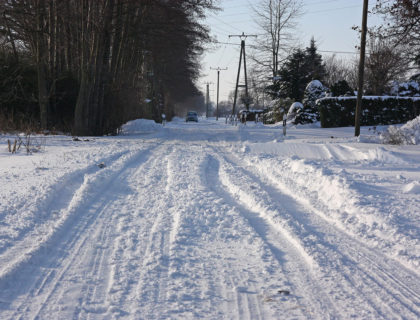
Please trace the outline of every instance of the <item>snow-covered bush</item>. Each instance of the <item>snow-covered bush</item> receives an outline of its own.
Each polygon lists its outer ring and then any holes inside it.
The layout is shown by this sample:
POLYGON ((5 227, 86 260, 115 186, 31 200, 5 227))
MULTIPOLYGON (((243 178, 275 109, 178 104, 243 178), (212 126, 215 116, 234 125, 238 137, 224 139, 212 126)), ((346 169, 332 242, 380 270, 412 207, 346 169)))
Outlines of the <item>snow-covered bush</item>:
POLYGON ((290 107, 287 114, 287 120, 292 121, 294 124, 296 119, 296 118, 302 111, 304 107, 302 103, 298 102, 294 102, 290 107))
POLYGON ((410 145, 416 145, 420 143, 420 116, 417 116, 416 118, 408 122, 404 125, 402 127, 398 128, 394 126, 390 126, 387 131, 382 133, 380 137, 381 142, 385 144, 396 144, 401 145, 399 144, 410 145))
POLYGON ((327 90, 322 83, 318 80, 311 80, 306 87, 304 95, 303 104, 303 109, 296 117, 294 121, 295 124, 300 124, 311 123, 319 121, 320 117, 318 108, 316 104, 317 100, 326 96, 326 92, 327 90))

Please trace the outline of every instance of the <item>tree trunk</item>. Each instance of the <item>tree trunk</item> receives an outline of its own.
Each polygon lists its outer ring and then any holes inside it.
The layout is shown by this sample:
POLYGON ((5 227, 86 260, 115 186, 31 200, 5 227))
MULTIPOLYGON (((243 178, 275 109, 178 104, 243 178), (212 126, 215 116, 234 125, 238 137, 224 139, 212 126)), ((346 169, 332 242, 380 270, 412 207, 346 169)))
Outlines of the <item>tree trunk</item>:
POLYGON ((82 75, 79 94, 76 105, 75 116, 75 134, 80 135, 100 135, 104 133, 104 117, 105 89, 109 87, 110 80, 109 77, 109 64, 110 54, 112 15, 114 8, 114 0, 108 0, 105 5, 104 16, 102 19, 102 28, 94 33, 94 41, 90 51, 90 55, 89 63, 82 66, 85 70, 82 75))
POLYGON ((47 76, 45 59, 46 55, 46 48, 44 43, 43 26, 44 22, 45 6, 45 0, 38 0, 37 3, 36 18, 37 24, 36 37, 37 55, 36 55, 38 86, 38 101, 40 109, 40 124, 42 129, 48 129, 48 124, 49 100, 47 76))

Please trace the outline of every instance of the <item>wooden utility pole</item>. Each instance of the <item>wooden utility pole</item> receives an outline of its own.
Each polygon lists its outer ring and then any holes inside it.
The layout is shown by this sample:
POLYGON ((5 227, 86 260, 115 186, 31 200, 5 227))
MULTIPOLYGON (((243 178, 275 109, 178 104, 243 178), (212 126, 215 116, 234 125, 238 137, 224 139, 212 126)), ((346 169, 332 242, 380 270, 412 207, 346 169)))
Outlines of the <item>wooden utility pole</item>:
POLYGON ((241 47, 239 63, 237 77, 235 91, 234 102, 232 110, 232 115, 234 115, 236 106, 237 98, 238 87, 245 87, 246 105, 247 110, 249 110, 249 100, 248 89, 247 78, 246 65, 245 44, 245 39, 248 37, 257 37, 257 35, 245 35, 243 32, 242 35, 229 35, 229 39, 231 37, 239 37, 241 40, 241 47), (242 56, 243 56, 244 62, 244 72, 245 84, 243 85, 239 85, 240 72, 242 60, 242 56))
POLYGON ((207 82, 206 85, 206 118, 208 118, 209 114, 209 106, 210 100, 209 89, 209 85, 213 83, 211 82, 207 82))
POLYGON ((362 27, 361 32, 361 40, 360 57, 358 75, 358 88, 357 101, 355 115, 355 136, 360 136, 360 121, 362 106, 363 89, 364 79, 365 52, 366 44, 367 23, 368 5, 368 0, 364 0, 363 9, 362 27))
POLYGON ((229 69, 227 67, 222 69, 222 68, 219 67, 215 68, 210 67, 211 70, 217 70, 217 94, 216 111, 216 121, 218 121, 218 112, 219 96, 219 85, 220 71, 229 69))

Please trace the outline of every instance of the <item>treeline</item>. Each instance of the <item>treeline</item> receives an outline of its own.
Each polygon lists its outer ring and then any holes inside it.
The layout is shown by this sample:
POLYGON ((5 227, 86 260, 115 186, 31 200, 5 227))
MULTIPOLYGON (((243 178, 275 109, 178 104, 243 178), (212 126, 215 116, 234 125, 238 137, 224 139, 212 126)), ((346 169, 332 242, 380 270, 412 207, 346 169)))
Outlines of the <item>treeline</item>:
POLYGON ((2 85, 0 96, 0 126, 11 128, 21 128, 28 125, 37 126, 41 129, 72 131, 75 135, 100 135, 113 132, 125 121, 139 117, 150 118, 159 121, 163 112, 169 117, 173 116, 179 103, 201 95, 195 84, 200 69, 198 59, 209 36, 208 30, 198 21, 204 17, 205 10, 214 9, 213 0, 46 0, 2 0, 0 7, 1 20, 0 25, 0 81, 2 85))
MULTIPOLYGON (((250 54, 250 73, 248 77, 248 92, 244 91, 240 92, 239 109, 246 109, 250 103, 252 109, 266 109, 265 122, 279 122, 291 110, 296 123, 306 123, 320 120, 319 109, 315 102, 324 97, 354 96, 358 89, 358 77, 359 53, 353 57, 340 58, 335 54, 321 55, 313 36, 308 46, 304 48, 296 43, 300 43, 296 29, 304 9, 302 0, 256 0, 254 6, 254 15, 258 27, 256 45, 248 45, 250 54)), ((416 97, 420 96, 420 0, 376 0, 371 2, 371 14, 383 18, 383 23, 369 28, 368 35, 363 92, 364 96, 393 96, 416 97)), ((380 99, 384 111, 394 108, 390 100, 380 99)), ((232 93, 227 103, 221 102, 222 106, 233 103, 232 93)), ((418 109, 414 109, 408 116, 415 116, 418 109)), ((396 115, 394 121, 406 119, 396 115)), ((387 117, 372 117, 381 121, 387 117)), ((356 33, 360 31, 357 27, 353 27, 356 33)), ((372 112, 379 111, 376 105, 372 112)), ((350 100, 356 108, 355 100, 350 100)), ((402 114, 406 111, 400 110, 402 114)))

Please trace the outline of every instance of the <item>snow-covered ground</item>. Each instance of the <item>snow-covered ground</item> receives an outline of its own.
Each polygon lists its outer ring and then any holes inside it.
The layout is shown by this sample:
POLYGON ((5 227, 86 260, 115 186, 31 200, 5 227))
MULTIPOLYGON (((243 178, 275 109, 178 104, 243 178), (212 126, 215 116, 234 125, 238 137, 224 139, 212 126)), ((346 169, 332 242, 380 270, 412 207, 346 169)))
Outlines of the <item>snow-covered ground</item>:
POLYGON ((0 319, 379 319, 420 319, 420 145, 399 146, 378 144, 378 134, 373 129, 363 128, 360 139, 353 138, 354 128, 321 129, 305 127, 289 128, 285 139, 280 126, 245 125, 231 126, 220 121, 200 119, 199 123, 186 123, 179 119, 164 127, 145 121, 132 122, 123 129, 123 136, 73 139, 66 136, 48 136, 40 140, 45 148, 29 156, 23 151, 12 155, 7 150, 7 140, 14 136, 0 135, 0 288, 0 319))

